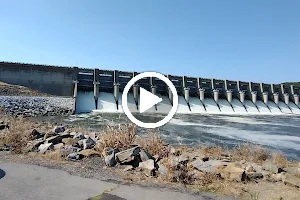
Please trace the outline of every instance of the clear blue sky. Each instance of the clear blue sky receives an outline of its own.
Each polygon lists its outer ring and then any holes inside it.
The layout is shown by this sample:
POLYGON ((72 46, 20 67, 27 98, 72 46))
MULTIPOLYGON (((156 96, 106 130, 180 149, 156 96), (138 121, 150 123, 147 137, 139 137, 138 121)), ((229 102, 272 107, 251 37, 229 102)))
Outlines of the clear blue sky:
POLYGON ((300 1, 256 0, 243 1, 239 0, 179 0, 109 0, 105 1, 99 0, 53 0, 49 1, 43 0, 0 0, 0 60, 9 61, 68 66, 76 66, 88 68, 114 69, 140 72, 149 70, 168 74, 225 79, 277 83, 284 81, 300 81, 300 1))

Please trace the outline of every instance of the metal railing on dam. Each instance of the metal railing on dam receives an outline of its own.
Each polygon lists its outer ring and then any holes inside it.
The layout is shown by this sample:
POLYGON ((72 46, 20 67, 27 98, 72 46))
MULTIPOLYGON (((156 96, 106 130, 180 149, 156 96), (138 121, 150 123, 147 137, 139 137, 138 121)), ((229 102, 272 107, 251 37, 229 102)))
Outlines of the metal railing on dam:
MULTIPOLYGON (((166 75, 175 86, 179 96, 179 100, 178 113, 221 113, 230 114, 234 113, 241 114, 272 114, 291 113, 300 114, 299 103, 300 88, 297 88, 292 85, 258 83, 238 81, 213 79, 196 77, 166 75)), ((137 72, 125 72, 114 70, 88 69, 75 67, 65 67, 41 65, 18 63, 0 62, 0 81, 8 83, 21 85, 51 94, 62 96, 73 96, 75 100, 75 109, 76 113, 98 110, 105 112, 122 112, 121 98, 124 88, 131 78, 137 75, 137 72)), ((139 80, 131 89, 131 93, 128 96, 128 104, 138 112, 139 100, 139 86, 161 97, 163 106, 158 106, 151 110, 154 112, 167 112, 166 107, 172 106, 172 94, 170 90, 164 82, 156 78, 150 77, 139 80)))

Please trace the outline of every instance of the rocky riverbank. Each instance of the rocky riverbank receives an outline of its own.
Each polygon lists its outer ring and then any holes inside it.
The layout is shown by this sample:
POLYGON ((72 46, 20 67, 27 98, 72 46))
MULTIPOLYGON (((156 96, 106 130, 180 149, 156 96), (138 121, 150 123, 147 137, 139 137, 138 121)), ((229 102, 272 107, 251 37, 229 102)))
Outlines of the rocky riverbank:
POLYGON ((186 187, 192 190, 209 191, 245 199, 298 199, 300 192, 300 161, 289 161, 281 154, 272 154, 267 150, 258 146, 245 144, 230 150, 219 147, 210 147, 190 148, 182 146, 170 146, 160 139, 158 132, 154 131, 145 137, 137 137, 135 125, 128 125, 116 127, 109 127, 105 129, 93 132, 76 127, 56 125, 45 123, 37 123, 21 118, 1 118, 0 143, 2 151, 8 151, 12 153, 52 160, 52 162, 83 163, 90 173, 89 176, 93 177, 92 171, 98 168, 105 169, 119 175, 125 180, 131 182, 145 182, 169 184, 186 187))
POLYGON ((29 96, 31 97, 19 96, 0 96, 0 108, 2 108, 7 115, 13 116, 17 116, 21 115, 25 117, 47 116, 66 115, 70 115, 73 111, 74 101, 72 98, 52 97, 37 97, 29 96))

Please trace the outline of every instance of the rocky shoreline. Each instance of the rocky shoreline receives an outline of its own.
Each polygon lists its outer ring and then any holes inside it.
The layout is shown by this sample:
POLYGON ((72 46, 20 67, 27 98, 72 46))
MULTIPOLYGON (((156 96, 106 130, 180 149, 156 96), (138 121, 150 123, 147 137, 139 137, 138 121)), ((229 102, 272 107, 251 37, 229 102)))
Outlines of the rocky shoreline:
MULTIPOLYGON (((36 124, 29 119, 11 118, 0 118, 1 129, 0 134, 0 150, 26 156, 38 157, 52 161, 51 166, 56 166, 55 162, 73 163, 68 167, 68 171, 90 177, 96 176, 94 172, 100 170, 107 175, 102 177, 106 180, 124 180, 129 182, 138 183, 145 181, 155 183, 175 184, 200 191, 213 191, 217 193, 246 199, 255 193, 257 186, 264 188, 268 187, 269 193, 261 192, 261 199, 274 199, 274 194, 280 199, 295 199, 299 193, 300 181, 300 161, 289 161, 282 155, 272 155, 266 149, 256 146, 245 145, 231 150, 213 147, 190 148, 183 146, 171 146, 165 143, 155 134, 141 138, 136 133, 136 127, 130 124, 118 127, 113 127, 93 132, 78 127, 66 126, 59 126, 43 122, 36 124), (85 171, 72 170, 79 166, 84 167, 85 171)), ((101 178, 101 173, 98 178, 101 178)))
POLYGON ((27 96, 29 97, 21 96, 0 96, 0 106, 4 111, 5 113, 11 116, 17 116, 21 115, 25 117, 49 116, 65 115, 69 115, 73 113, 74 107, 74 101, 72 98, 56 97, 39 97, 27 96))

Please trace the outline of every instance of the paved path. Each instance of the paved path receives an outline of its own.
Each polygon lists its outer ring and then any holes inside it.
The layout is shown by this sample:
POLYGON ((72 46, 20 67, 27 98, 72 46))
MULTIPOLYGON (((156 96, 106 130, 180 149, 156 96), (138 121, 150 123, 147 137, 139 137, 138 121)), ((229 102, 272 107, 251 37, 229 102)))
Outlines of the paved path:
POLYGON ((165 189, 149 188, 127 185, 120 185, 93 179, 89 179, 71 175, 63 171, 33 165, 5 162, 0 164, 0 199, 29 200, 27 199, 34 200, 85 200, 93 196, 104 193, 100 199, 103 200, 154 200, 166 199, 175 200, 181 200, 186 199, 190 200, 225 199, 230 199, 223 197, 216 197, 204 195, 196 195, 188 194, 172 191, 165 189))

